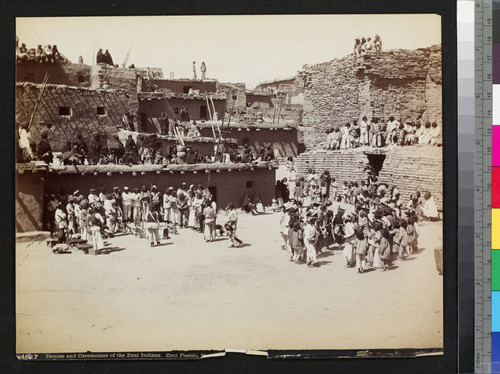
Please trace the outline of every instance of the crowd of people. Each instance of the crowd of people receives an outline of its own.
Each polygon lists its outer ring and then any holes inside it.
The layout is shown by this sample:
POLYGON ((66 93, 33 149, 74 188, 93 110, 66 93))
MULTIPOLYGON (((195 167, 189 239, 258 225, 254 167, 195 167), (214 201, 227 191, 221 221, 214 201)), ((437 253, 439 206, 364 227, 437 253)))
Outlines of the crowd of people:
MULTIPOLYGON (((156 164, 160 165, 177 164, 210 163, 217 162, 246 163, 275 160, 274 151, 271 146, 263 147, 258 151, 247 144, 240 146, 234 143, 214 142, 213 152, 205 153, 200 152, 195 146, 173 145, 163 148, 161 139, 155 134, 149 135, 139 135, 136 141, 130 134, 124 143, 117 139, 106 146, 102 145, 100 134, 95 133, 90 140, 84 138, 82 134, 77 134, 75 139, 68 141, 60 152, 60 162, 65 165, 127 164, 125 165, 156 164)), ((48 131, 41 132, 41 139, 38 144, 32 141, 27 122, 18 126, 17 143, 17 162, 28 162, 36 160, 40 160, 50 164, 54 162, 54 157, 51 146, 48 140, 48 131)), ((187 126, 180 124, 176 127, 176 131, 193 138, 199 137, 199 131, 196 126, 196 121, 187 126)))
POLYGON ((311 169, 305 177, 295 178, 292 165, 289 179, 280 182, 288 185, 282 194, 276 198, 276 204, 283 210, 280 222, 280 229, 282 241, 282 249, 289 252, 290 261, 304 262, 310 267, 314 267, 317 262, 317 255, 329 249, 341 249, 347 267, 356 267, 359 273, 363 273, 368 267, 388 271, 395 260, 404 260, 412 254, 418 252, 419 223, 423 220, 438 220, 440 215, 431 193, 427 191, 422 194, 417 191, 405 203, 397 187, 378 183, 376 175, 372 171, 368 171, 366 178, 359 181, 345 182, 340 187, 334 178, 326 171, 319 176, 311 169))
POLYGON ((426 145, 438 146, 442 144, 441 133, 441 127, 435 122, 424 121, 420 116, 416 116, 415 120, 407 119, 404 124, 399 122, 391 115, 386 123, 380 123, 377 117, 370 122, 365 115, 360 121, 356 119, 343 125, 331 128, 326 131, 327 135, 327 149, 334 150, 367 146, 376 148, 396 145, 401 146, 426 145))
POLYGON ((219 236, 227 235, 230 239, 233 247, 239 247, 243 243, 236 235, 238 216, 234 205, 230 204, 226 207, 227 217, 223 226, 217 223, 217 206, 208 188, 183 183, 177 190, 170 186, 163 193, 154 185, 149 188, 142 186, 142 188, 114 187, 112 192, 103 187, 98 191, 91 188, 88 195, 84 195, 78 190, 70 194, 62 192, 46 196, 45 215, 45 226, 60 243, 68 243, 76 237, 92 243, 93 248, 98 251, 104 249, 104 238, 113 236, 118 233, 129 234, 148 238, 150 246, 161 245, 161 239, 168 240, 171 233, 178 234, 180 228, 190 228, 204 234, 205 242, 212 242, 219 236))
POLYGON ((382 40, 378 34, 373 38, 373 41, 371 37, 363 37, 355 39, 354 50, 354 55, 359 55, 366 52, 375 52, 378 56, 382 50, 382 40))
POLYGON ((65 60, 64 56, 62 56, 58 50, 57 45, 51 45, 49 44, 44 47, 40 44, 35 48, 28 48, 24 42, 19 45, 19 40, 16 36, 16 61, 19 63, 25 62, 48 63, 53 63, 65 60))

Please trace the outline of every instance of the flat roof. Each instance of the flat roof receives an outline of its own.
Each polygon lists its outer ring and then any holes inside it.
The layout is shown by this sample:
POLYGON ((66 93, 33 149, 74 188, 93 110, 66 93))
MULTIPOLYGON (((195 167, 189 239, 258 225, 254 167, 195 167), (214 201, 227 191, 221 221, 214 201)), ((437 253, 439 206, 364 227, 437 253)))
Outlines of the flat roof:
MULTIPOLYGON (((280 123, 266 122, 259 123, 257 122, 250 122, 236 121, 232 118, 230 123, 228 127, 227 119, 224 124, 224 129, 231 128, 242 129, 267 129, 271 130, 286 129, 292 129, 298 127, 298 123, 294 123, 285 121, 280 121, 280 123)), ((211 121, 207 121, 203 122, 199 121, 196 122, 197 127, 204 128, 211 127, 211 124, 216 122, 211 121)), ((219 124, 220 127, 220 121, 219 124)))
POLYGON ((205 82, 210 83, 217 82, 217 80, 215 79, 196 79, 196 80, 188 78, 180 78, 176 79, 170 78, 155 78, 154 81, 160 81, 183 82, 194 82, 203 83, 205 82))
POLYGON ((105 174, 109 172, 113 173, 154 172, 189 172, 204 172, 207 170, 211 172, 224 171, 237 171, 263 169, 278 169, 278 161, 266 161, 251 164, 239 163, 207 163, 176 165, 178 164, 158 165, 154 164, 142 165, 78 165, 56 166, 48 166, 48 171, 63 174, 86 174, 103 173, 105 174))

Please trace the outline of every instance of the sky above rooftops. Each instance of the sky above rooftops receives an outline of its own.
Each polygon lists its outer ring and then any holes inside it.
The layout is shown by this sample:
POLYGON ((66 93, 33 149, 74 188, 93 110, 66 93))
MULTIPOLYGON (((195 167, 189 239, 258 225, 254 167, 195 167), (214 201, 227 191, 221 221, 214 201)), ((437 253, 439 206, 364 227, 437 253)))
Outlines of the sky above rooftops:
POLYGON ((383 49, 411 49, 422 48, 441 43, 441 24, 439 15, 315 15, 251 16, 163 16, 119 17, 84 17, 16 18, 16 33, 22 43, 34 48, 39 44, 57 45, 60 52, 76 64, 80 55, 86 64, 93 64, 98 48, 109 49, 115 64, 122 65, 128 50, 132 46, 127 65, 133 64, 137 67, 158 67, 163 69, 164 77, 168 78, 173 71, 175 78, 192 78, 192 61, 196 61, 197 73, 200 78, 200 65, 203 60, 207 67, 207 78, 213 78, 223 82, 245 82, 248 88, 252 88, 260 82, 293 76, 306 64, 322 63, 352 53, 355 37, 373 37, 376 33, 382 37, 383 49))

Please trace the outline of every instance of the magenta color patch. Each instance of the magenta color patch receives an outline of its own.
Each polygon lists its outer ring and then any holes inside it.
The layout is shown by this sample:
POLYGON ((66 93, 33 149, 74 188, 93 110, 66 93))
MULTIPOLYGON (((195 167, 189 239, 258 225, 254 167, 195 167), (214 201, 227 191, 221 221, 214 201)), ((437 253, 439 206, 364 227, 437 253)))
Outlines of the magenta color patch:
POLYGON ((496 125, 497 126, 493 126, 492 135, 492 166, 500 166, 500 126, 496 125))

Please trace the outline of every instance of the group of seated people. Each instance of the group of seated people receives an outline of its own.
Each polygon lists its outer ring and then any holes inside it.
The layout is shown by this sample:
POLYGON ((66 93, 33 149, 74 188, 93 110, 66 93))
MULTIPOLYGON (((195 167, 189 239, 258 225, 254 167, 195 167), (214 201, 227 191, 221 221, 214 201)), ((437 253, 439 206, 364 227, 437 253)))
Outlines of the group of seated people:
POLYGON ((370 122, 365 115, 360 121, 356 119, 343 125, 331 128, 326 131, 327 135, 327 141, 326 148, 333 150, 352 148, 363 146, 368 146, 376 148, 394 145, 400 146, 427 145, 438 146, 442 145, 441 128, 436 122, 424 121, 419 115, 414 120, 408 119, 402 124, 391 115, 386 123, 379 123, 378 118, 374 118, 370 122))
MULTIPOLYGON (((275 159, 274 152, 270 146, 261 148, 259 152, 247 145, 239 146, 233 143, 214 145, 214 153, 202 153, 195 146, 172 145, 163 149, 160 141, 155 135, 149 136, 139 136, 137 143, 130 134, 124 144, 117 140, 113 146, 107 147, 102 145, 99 134, 95 134, 88 145, 81 134, 78 134, 76 140, 67 142, 60 156, 60 162, 64 165, 87 165, 110 164, 122 164, 129 165, 152 164, 158 165, 179 164, 211 163, 218 162, 245 163, 264 161, 270 161, 275 159)), ((44 159, 47 163, 51 163, 54 158, 44 159)), ((44 142, 48 143, 45 136, 44 142)))
POLYGON ((52 63, 65 60, 65 58, 60 54, 58 50, 57 45, 51 45, 49 44, 44 47, 40 44, 35 48, 28 48, 24 42, 19 47, 19 41, 20 40, 16 39, 16 58, 17 62, 25 62, 29 61, 34 62, 41 63, 45 62, 52 63))

